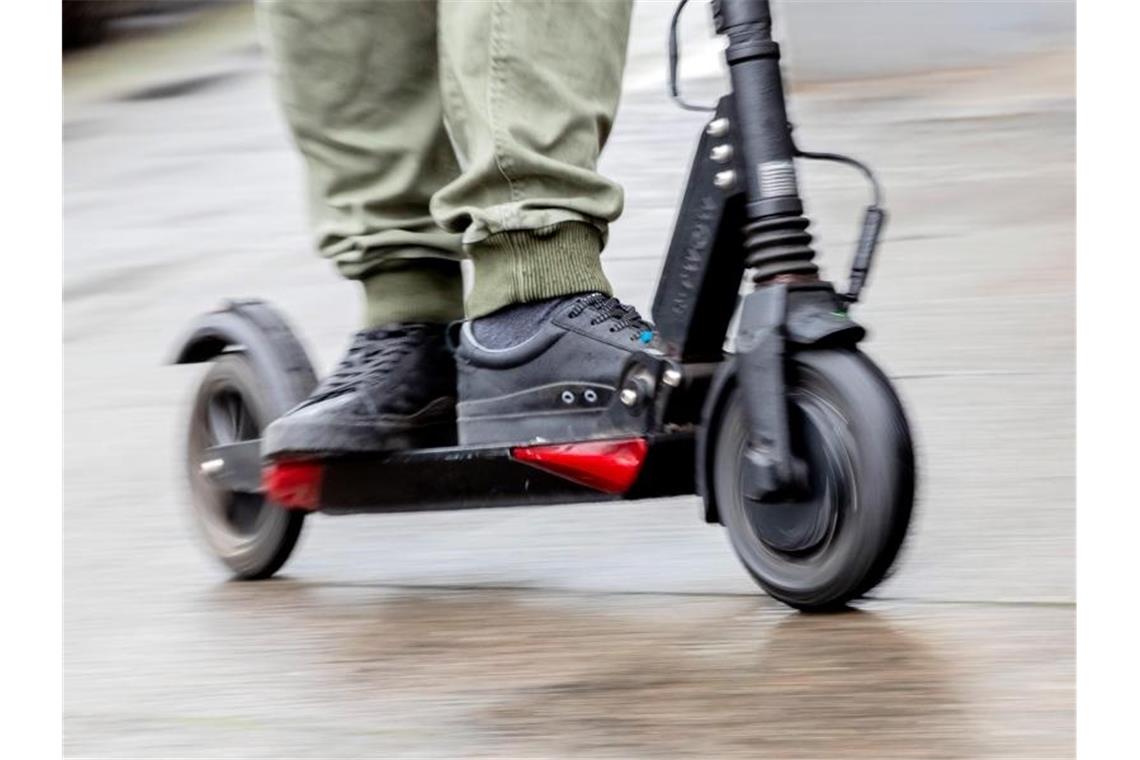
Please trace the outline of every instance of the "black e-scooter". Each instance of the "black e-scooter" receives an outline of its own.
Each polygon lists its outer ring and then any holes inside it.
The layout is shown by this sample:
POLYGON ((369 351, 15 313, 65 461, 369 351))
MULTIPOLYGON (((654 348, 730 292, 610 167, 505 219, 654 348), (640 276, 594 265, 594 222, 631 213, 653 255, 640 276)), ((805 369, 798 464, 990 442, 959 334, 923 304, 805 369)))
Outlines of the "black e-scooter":
MULTIPOLYGON (((197 321, 178 349, 174 363, 213 362, 194 399, 189 426, 187 464, 195 514, 212 549, 239 579, 269 578, 292 552, 307 513, 386 512, 515 506, 700 494, 706 521, 723 524, 744 566, 771 596, 803 610, 834 608, 862 595, 882 580, 896 557, 909 523, 916 483, 912 444, 904 412, 887 378, 857 347, 865 332, 848 314, 866 279, 885 216, 874 178, 866 167, 842 155, 799 152, 791 138, 768 0, 712 0, 716 31, 724 36, 733 92, 721 99, 700 140, 652 308, 653 321, 667 349, 638 352, 627 362, 599 433, 585 441, 518 441, 516 445, 456 446, 358 456, 262 462, 259 432, 311 392, 317 381, 304 349, 279 314, 262 301, 230 301, 197 321), (841 161, 864 171, 874 188, 845 294, 819 278, 797 184, 796 157, 841 161), (739 315, 733 350, 724 349, 733 315, 739 315), (755 286, 741 297, 743 277, 755 286)), ((674 14, 670 38, 671 89, 685 108, 677 90, 677 22, 684 0, 674 14)))

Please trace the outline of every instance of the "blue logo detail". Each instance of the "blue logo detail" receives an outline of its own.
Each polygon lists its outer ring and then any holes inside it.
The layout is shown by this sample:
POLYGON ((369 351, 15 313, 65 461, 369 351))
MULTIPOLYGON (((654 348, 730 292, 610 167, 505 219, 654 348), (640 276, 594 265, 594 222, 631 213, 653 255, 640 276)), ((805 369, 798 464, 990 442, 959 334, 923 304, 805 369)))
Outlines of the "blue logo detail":
POLYGON ((654 333, 650 330, 645 330, 640 333, 639 339, 642 344, 649 344, 652 340, 654 333))

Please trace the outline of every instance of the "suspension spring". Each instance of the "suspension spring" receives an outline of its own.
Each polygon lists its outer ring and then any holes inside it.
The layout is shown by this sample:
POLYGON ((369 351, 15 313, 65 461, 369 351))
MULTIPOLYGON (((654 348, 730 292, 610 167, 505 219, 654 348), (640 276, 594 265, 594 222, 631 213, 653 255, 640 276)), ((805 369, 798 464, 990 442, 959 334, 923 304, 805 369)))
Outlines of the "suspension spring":
POLYGON ((813 261, 815 252, 811 245, 813 237, 807 230, 810 221, 802 215, 777 215, 763 218, 746 223, 744 229, 745 260, 747 268, 751 270, 753 282, 760 283, 781 275, 816 275, 819 269, 813 261))

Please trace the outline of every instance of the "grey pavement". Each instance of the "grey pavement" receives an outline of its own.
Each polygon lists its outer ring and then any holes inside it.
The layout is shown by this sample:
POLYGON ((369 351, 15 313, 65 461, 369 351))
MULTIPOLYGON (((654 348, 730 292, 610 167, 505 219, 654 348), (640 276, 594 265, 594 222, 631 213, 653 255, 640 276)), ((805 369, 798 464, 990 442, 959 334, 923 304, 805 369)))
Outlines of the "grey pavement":
MULTIPOLYGON (((949 54, 925 69, 912 58, 850 77, 830 76, 849 51, 795 53, 796 59, 830 61, 790 77, 797 137, 803 147, 851 152, 879 168, 892 215, 879 263, 858 316, 873 328, 866 348, 897 382, 918 437, 922 483, 915 525, 896 574, 850 616, 803 617, 761 595, 735 560, 721 529, 700 522, 696 497, 633 503, 431 514, 313 518, 280 581, 231 584, 194 536, 180 467, 184 414, 200 368, 163 366, 186 321, 227 295, 268 297, 290 316, 322 370, 335 361, 358 317, 358 292, 309 251, 299 162, 291 150, 245 10, 233 7, 183 32, 83 53, 65 64, 64 186, 65 518, 65 746, 74 757, 962 757, 1068 758, 1074 752, 1074 64, 1063 4, 1041 4, 1049 34, 995 37, 999 52, 967 67, 949 54)), ((627 93, 602 168, 627 187, 627 207, 603 260, 622 296, 647 309, 702 116, 675 109, 662 94, 663 6, 642 4, 635 19, 627 93)), ((803 182, 829 273, 842 275, 866 191, 845 169, 807 166, 803 182)), ((797 6, 784 47, 826 45, 826 31, 800 34, 806 16, 797 6)), ((696 94, 715 93, 717 66, 694 65, 696 94)))

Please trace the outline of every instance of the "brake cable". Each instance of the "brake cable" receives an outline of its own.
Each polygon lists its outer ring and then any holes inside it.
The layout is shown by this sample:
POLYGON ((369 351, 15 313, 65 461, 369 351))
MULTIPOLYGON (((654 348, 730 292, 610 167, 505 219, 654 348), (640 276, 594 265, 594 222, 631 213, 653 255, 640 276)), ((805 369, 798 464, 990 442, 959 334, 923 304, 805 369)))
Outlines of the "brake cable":
POLYGON ((849 156, 837 153, 804 151, 793 145, 794 155, 801 158, 845 164, 856 169, 862 173, 872 188, 872 203, 865 208, 862 226, 854 257, 853 256, 847 291, 839 295, 848 305, 857 302, 871 268, 883 226, 886 220, 886 211, 882 207, 883 192, 880 185, 872 170, 865 164, 849 156))
POLYGON ((678 41, 678 27, 681 14, 688 0, 680 0, 672 16, 668 41, 669 75, 669 94, 672 100, 685 110, 705 112, 712 112, 716 110, 715 106, 709 106, 690 102, 684 99, 679 92, 678 77, 678 71, 680 56, 678 41))

